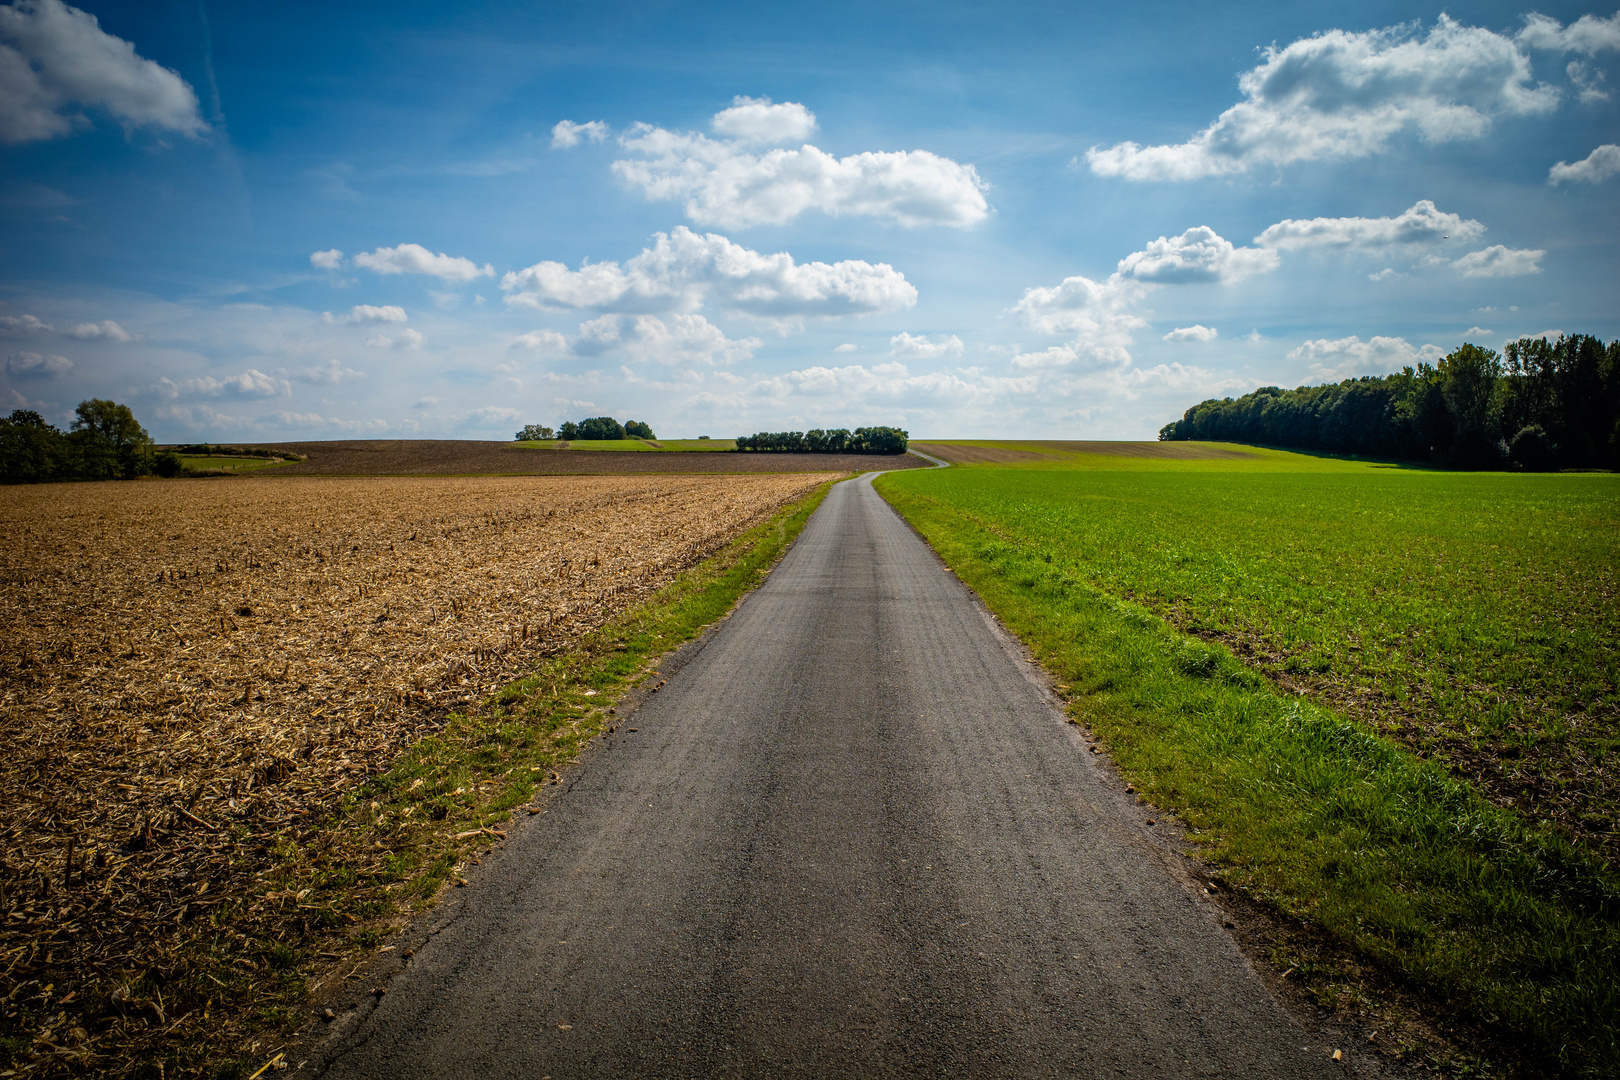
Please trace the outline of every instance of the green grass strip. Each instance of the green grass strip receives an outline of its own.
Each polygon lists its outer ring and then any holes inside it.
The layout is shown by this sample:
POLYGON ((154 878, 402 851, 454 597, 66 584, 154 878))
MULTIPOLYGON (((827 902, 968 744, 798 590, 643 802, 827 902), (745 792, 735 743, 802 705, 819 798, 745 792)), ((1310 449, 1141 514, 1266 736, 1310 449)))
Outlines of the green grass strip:
POLYGON ((1069 689, 1071 715, 1104 738, 1122 772, 1145 796, 1187 822, 1202 857, 1223 868, 1223 876, 1263 904, 1324 931, 1411 988, 1521 1049, 1526 1063, 1572 1075, 1606 1075, 1620 1055, 1620 881, 1560 836, 1492 805, 1441 767, 1304 698, 1285 693, 1219 647, 1175 631, 1143 608, 1105 593, 1054 564, 1034 543, 1007 542, 979 520, 890 476, 878 479, 879 490, 1069 689))

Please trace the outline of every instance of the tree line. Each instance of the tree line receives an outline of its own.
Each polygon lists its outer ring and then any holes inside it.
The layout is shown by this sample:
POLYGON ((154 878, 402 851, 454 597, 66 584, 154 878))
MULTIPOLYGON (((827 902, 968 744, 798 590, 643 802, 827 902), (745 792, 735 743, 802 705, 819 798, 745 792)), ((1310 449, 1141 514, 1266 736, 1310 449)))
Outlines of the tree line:
POLYGON ((852 432, 846 429, 816 429, 805 432, 758 433, 752 436, 741 436, 736 439, 736 450, 741 451, 756 451, 834 453, 897 454, 907 452, 908 431, 891 427, 878 426, 857 428, 852 432))
POLYGON ((545 425, 529 424, 514 434, 514 441, 587 440, 601 440, 608 441, 632 438, 651 440, 656 438, 649 424, 641 421, 631 420, 622 424, 612 417, 603 416, 590 418, 578 422, 565 421, 555 430, 545 425))
POLYGON ((128 407, 109 400, 91 399, 79 403, 69 431, 59 430, 35 410, 19 409, 0 421, 0 483, 33 483, 50 481, 128 479, 155 472, 170 476, 178 474, 182 463, 174 452, 154 453, 152 440, 128 407))
POLYGON ((1511 467, 1539 471, 1567 468, 1620 468, 1620 339, 1607 343, 1586 334, 1556 338, 1520 339, 1505 346, 1503 354, 1466 343, 1436 363, 1405 367, 1398 373, 1286 390, 1271 385, 1237 398, 1205 400, 1159 431, 1159 439, 1242 442, 1288 448, 1435 462, 1455 467, 1483 469, 1511 467))

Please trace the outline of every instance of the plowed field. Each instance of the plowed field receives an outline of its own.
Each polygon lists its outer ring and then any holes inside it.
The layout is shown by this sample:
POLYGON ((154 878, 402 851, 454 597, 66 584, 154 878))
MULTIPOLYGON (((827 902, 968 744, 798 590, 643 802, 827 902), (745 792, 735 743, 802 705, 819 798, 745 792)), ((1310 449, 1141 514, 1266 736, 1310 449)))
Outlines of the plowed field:
POLYGON ((70 1059, 88 1052, 97 1018, 59 1007, 95 994, 102 1023, 168 1023, 159 1000, 125 1003, 105 984, 162 968, 167 952, 208 924, 215 907, 258 904, 254 879, 275 837, 371 774, 457 709, 563 648, 786 503, 810 492, 827 473, 749 476, 397 478, 46 485, 0 492, 0 730, 6 739, 0 774, 0 1028, 70 1059))

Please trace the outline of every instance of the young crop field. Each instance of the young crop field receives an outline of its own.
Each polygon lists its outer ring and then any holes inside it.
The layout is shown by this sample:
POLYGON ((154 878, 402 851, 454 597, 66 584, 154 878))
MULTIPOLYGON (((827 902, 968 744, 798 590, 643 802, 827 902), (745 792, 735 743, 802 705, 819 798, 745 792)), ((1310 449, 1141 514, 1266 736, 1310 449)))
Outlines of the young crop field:
POLYGON ((1524 1039, 1561 1068, 1584 1069, 1616 1049, 1614 969, 1620 965, 1620 791, 1620 477, 1607 474, 1452 473, 1210 444, 1167 444, 918 443, 964 467, 883 476, 877 486, 1068 684, 1076 714, 1108 740, 1128 778, 1193 825, 1205 852, 1268 905, 1304 919, 1482 1024, 1524 1039))
MULTIPOLYGON (((48 485, 7 489, 0 510, 7 545, 0 559, 0 719, 9 744, 0 772, 0 1042, 18 1075, 100 1067, 176 1026, 206 1032, 208 1006, 171 1016, 149 976, 210 935, 240 933, 219 911, 244 924, 297 914, 304 895, 268 894, 260 876, 292 837, 443 722, 672 581, 676 575, 827 481, 828 474, 794 475, 308 479, 48 485)), ((263 961, 240 960, 239 977, 263 978, 263 961)))

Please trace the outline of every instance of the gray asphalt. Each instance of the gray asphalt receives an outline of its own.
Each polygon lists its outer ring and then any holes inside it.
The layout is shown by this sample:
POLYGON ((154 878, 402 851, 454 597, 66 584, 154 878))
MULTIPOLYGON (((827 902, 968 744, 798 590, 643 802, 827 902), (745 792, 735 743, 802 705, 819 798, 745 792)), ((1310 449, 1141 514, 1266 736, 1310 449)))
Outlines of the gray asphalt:
POLYGON ((781 565, 641 710, 604 745, 547 813, 531 818, 456 896, 456 914, 420 947, 379 1004, 338 1046, 326 1075, 345 1078, 555 1077, 1203 1076, 1298 1077, 1344 1075, 1272 998, 1139 808, 1069 725, 1016 646, 872 489, 869 475, 836 486, 781 565))

